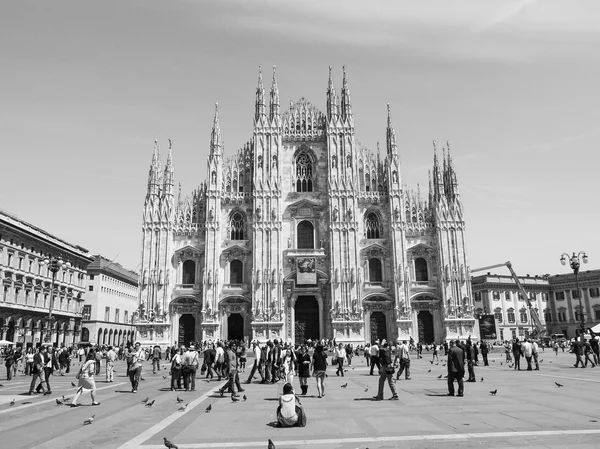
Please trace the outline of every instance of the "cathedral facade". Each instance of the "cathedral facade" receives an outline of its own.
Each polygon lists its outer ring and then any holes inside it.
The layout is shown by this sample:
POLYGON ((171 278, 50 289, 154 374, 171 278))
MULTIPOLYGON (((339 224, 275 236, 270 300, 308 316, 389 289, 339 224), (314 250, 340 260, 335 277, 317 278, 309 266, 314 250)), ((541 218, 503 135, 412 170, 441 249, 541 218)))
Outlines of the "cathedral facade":
POLYGON ((298 343, 328 337, 345 342, 363 343, 381 339, 412 339, 430 343, 476 334, 462 205, 449 145, 439 157, 434 142, 433 161, 427 198, 422 197, 419 189, 410 189, 402 184, 400 157, 388 105, 385 158, 363 147, 356 138, 351 99, 345 69, 339 97, 336 93, 330 68, 324 112, 304 99, 291 103, 287 111, 281 111, 275 68, 269 95, 265 94, 261 71, 256 92, 252 139, 235 154, 225 157, 217 108, 211 133, 207 180, 186 197, 176 192, 171 147, 164 170, 157 142, 151 164, 143 219, 139 310, 134 315, 139 341, 156 344, 182 344, 205 339, 280 339, 298 343))

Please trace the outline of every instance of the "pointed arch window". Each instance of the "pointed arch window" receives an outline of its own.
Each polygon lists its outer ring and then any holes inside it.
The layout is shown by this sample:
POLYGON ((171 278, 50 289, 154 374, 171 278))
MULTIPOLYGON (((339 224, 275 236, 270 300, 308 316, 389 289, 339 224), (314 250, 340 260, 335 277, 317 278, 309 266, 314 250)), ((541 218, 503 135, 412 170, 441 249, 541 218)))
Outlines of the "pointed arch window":
POLYGON ((186 284, 190 285, 195 283, 195 277, 196 265, 193 260, 187 260, 183 263, 182 276, 182 284, 186 284))
POLYGON ((372 283, 379 283, 383 282, 382 268, 382 264, 380 259, 376 258, 370 258, 369 261, 369 281, 372 283))
POLYGON ((423 258, 419 258, 415 259, 415 278, 417 282, 427 282, 428 280, 428 272, 427 261, 423 258))
POLYGON ((239 260, 232 260, 230 264, 230 284, 243 284, 243 263, 239 260))
POLYGON ((297 231, 297 249, 314 249, 314 227, 312 223, 308 221, 304 220, 298 224, 297 231))
POLYGON ((313 192, 313 165, 311 159, 307 153, 301 153, 296 160, 296 192, 313 192))
POLYGON ((381 238, 381 227, 380 223, 379 218, 374 212, 370 212, 366 217, 365 221, 366 239, 377 239, 381 238))
POLYGON ((245 224, 244 216, 239 212, 237 212, 232 215, 230 222, 230 240, 244 240, 245 224))

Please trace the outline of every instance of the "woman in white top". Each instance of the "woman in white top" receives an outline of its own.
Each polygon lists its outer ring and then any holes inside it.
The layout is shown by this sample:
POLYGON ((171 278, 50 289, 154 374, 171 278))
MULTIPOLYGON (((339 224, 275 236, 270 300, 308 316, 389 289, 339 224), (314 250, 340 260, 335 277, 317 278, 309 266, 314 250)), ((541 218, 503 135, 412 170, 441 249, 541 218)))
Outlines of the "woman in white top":
POLYGON ((277 410, 277 427, 285 427, 304 426, 306 422, 303 409, 299 399, 295 396, 292 385, 288 383, 286 383, 283 388, 283 393, 279 399, 279 406, 277 410))
POLYGON ((81 367, 77 377, 79 379, 77 391, 71 403, 71 407, 78 407, 79 405, 77 402, 84 389, 90 390, 92 401, 92 405, 96 406, 101 404, 96 399, 96 387, 94 375, 96 370, 95 366, 96 362, 94 350, 89 350, 85 363, 81 367))
POLYGON ((283 358, 282 363, 282 367, 284 375, 285 381, 291 385, 292 385, 294 377, 295 361, 295 357, 293 352, 291 349, 287 349, 283 358))
POLYGON ((32 348, 31 347, 27 349, 27 352, 24 357, 25 357, 25 375, 32 375, 34 356, 32 348))

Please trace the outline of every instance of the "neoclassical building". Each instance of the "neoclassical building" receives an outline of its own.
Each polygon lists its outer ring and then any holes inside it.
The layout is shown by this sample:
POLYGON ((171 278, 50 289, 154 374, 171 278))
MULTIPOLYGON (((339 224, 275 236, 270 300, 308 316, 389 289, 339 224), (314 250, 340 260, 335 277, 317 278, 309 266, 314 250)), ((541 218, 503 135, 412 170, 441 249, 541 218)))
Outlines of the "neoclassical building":
POLYGON ((139 339, 146 343, 171 344, 211 338, 267 340, 274 337, 294 342, 322 338, 362 343, 377 339, 412 338, 426 342, 463 337, 476 333, 466 246, 466 231, 456 175, 448 144, 441 157, 434 146, 428 196, 422 196, 419 189, 408 189, 402 182, 400 155, 388 106, 385 157, 366 148, 356 138, 351 99, 345 69, 339 97, 330 70, 323 112, 303 98, 281 111, 275 68, 270 93, 267 97, 260 72, 256 91, 253 132, 250 141, 234 154, 225 156, 216 109, 210 140, 207 180, 185 197, 176 189, 171 148, 164 169, 157 142, 153 156, 143 214, 140 292, 140 305, 135 317, 139 339))

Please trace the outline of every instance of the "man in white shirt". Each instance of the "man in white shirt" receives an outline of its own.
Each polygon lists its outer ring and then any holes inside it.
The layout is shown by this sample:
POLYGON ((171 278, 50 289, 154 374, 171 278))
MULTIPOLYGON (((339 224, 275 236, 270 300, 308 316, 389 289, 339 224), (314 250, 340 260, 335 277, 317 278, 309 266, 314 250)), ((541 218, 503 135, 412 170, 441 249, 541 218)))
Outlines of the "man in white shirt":
POLYGON ((531 365, 533 350, 532 344, 530 339, 526 339, 521 345, 521 351, 525 358, 526 358, 527 364, 527 370, 530 371, 532 370, 532 365, 531 365))
POLYGON ((112 346, 109 346, 106 355, 106 382, 114 382, 114 364, 117 358, 117 355, 112 346))
POLYGON ((532 342, 532 354, 535 365, 535 370, 539 370, 538 355, 539 347, 536 341, 534 339, 532 342))
POLYGON ((249 384, 252 380, 256 371, 258 370, 261 360, 261 350, 257 341, 253 341, 252 344, 253 351, 255 360, 249 376, 246 382, 245 383, 249 384))
POLYGON ((370 370, 370 375, 373 375, 373 371, 375 366, 377 366, 378 371, 379 370, 381 369, 379 359, 379 340, 376 340, 371 347, 370 350, 371 357, 370 361, 371 365, 370 370))
POLYGON ((132 361, 131 365, 129 369, 129 374, 130 380, 132 387, 132 393, 137 393, 137 391, 142 372, 142 364, 146 357, 145 351, 141 348, 141 344, 138 342, 136 342, 132 356, 132 361))
POLYGON ((396 358, 393 365, 399 366, 396 378, 398 381, 403 371, 405 371, 405 379, 410 381, 410 355, 408 346, 407 341, 403 341, 398 345, 397 351, 396 358))
POLYGON ((215 371, 218 377, 219 382, 224 375, 223 372, 223 366, 225 359, 225 352, 221 341, 218 341, 217 344, 215 359, 215 371))

